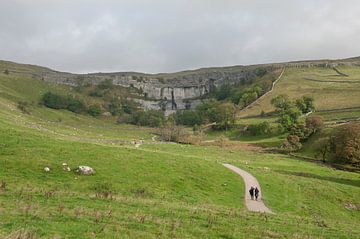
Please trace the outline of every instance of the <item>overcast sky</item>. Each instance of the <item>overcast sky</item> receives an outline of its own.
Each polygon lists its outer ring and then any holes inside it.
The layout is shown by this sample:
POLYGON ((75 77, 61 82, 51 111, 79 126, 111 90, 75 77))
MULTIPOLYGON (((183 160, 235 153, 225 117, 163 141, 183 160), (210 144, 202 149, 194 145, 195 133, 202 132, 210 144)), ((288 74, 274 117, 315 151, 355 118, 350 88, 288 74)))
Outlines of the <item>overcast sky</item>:
POLYGON ((78 72, 139 71, 152 73, 159 72, 169 72, 202 67, 264 63, 304 59, 341 58, 360 55, 360 0, 214 0, 0 0, 0 59, 41 65, 63 71, 78 72))

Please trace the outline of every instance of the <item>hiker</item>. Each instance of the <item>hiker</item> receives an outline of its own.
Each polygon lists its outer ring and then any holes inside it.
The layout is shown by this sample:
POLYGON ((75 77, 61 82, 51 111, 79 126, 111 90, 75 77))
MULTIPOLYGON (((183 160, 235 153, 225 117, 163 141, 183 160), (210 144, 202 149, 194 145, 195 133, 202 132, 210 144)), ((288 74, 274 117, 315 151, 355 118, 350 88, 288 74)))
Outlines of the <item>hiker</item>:
POLYGON ((259 194, 259 190, 257 186, 254 190, 255 193, 255 197, 257 201, 259 194))
POLYGON ((251 198, 252 201, 254 198, 254 190, 255 190, 253 186, 252 185, 249 191, 251 198))

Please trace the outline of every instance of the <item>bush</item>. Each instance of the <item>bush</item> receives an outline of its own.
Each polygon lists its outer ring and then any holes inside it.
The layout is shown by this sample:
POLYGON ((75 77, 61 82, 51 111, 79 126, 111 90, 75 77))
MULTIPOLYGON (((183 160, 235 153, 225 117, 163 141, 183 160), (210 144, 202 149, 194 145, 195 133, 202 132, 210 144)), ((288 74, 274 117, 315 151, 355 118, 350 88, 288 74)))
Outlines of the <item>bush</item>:
POLYGON ((183 127, 176 125, 175 120, 171 118, 169 118, 165 123, 163 127, 160 130, 160 135, 161 139, 165 141, 182 143, 186 140, 183 140, 189 135, 183 127))
POLYGON ((49 92, 48 92, 43 95, 41 102, 46 106, 46 107, 56 109, 66 109, 73 112, 78 113, 84 112, 86 111, 86 107, 84 103, 80 100, 69 96, 68 97, 49 92))
POLYGON ((79 113, 84 112, 86 111, 86 107, 84 103, 81 101, 77 99, 69 97, 67 100, 67 106, 66 108, 70 111, 74 112, 75 113, 79 113))
POLYGON ((323 118, 319 116, 310 116, 312 117, 307 117, 305 121, 305 127, 310 130, 311 134, 316 133, 316 132, 321 130, 322 129, 324 125, 323 118))
POLYGON ((215 113, 215 122, 217 123, 215 126, 216 129, 223 129, 227 130, 233 126, 235 122, 236 110, 236 108, 234 104, 230 102, 223 102, 225 103, 218 104, 216 105, 214 113, 215 113))
POLYGON ((99 83, 98 88, 101 89, 112 89, 113 87, 113 81, 111 79, 107 79, 99 83))
POLYGON ((96 89, 92 90, 89 94, 89 96, 96 97, 103 97, 106 93, 106 91, 98 89, 96 89))
POLYGON ((125 113, 121 115, 117 118, 117 123, 121 124, 124 123, 131 123, 131 115, 125 113))
POLYGON ((291 106, 290 107, 285 109, 286 110, 281 111, 280 115, 279 122, 285 129, 290 130, 292 126, 298 123, 298 120, 301 115, 301 113, 299 109, 295 107, 291 106))
POLYGON ((251 125, 248 127, 248 131, 249 131, 251 135, 255 136, 262 135, 267 135, 271 134, 271 127, 269 122, 262 122, 262 123, 251 125))
POLYGON ((5 69, 4 72, 4 74, 8 75, 9 74, 9 70, 7 69, 5 69))
POLYGON ((136 125, 143 126, 158 127, 162 126, 165 120, 164 114, 162 111, 152 110, 145 111, 143 110, 137 110, 131 114, 131 118, 130 121, 131 123, 136 125))
POLYGON ((300 138, 298 136, 294 135, 289 135, 281 147, 286 150, 289 151, 296 151, 300 149, 301 149, 302 145, 300 142, 300 138))
POLYGON ((264 76, 267 72, 268 71, 264 68, 258 68, 255 70, 255 74, 259 77, 260 77, 264 76))
POLYGON ((42 102, 46 107, 56 109, 66 109, 68 104, 67 99, 66 97, 49 92, 48 92, 44 94, 42 98, 42 102))
POLYGON ((96 183, 92 188, 94 191, 95 192, 95 196, 98 198, 108 199, 112 199, 113 195, 115 190, 113 189, 112 184, 108 183, 96 183))
POLYGON ((232 88, 230 85, 224 85, 220 86, 217 90, 216 88, 215 95, 215 96, 217 100, 224 100, 228 98, 230 96, 232 88))
POLYGON ((352 164, 360 168, 360 122, 354 122, 342 126, 337 130, 335 132, 331 138, 330 143, 330 150, 333 155, 333 161, 340 163, 352 164))
POLYGON ((101 113, 101 107, 98 105, 91 105, 90 107, 89 105, 88 111, 87 109, 88 114, 94 117, 96 117, 100 115, 101 113))
POLYGON ((198 112, 193 110, 183 110, 181 111, 177 111, 175 115, 176 123, 178 124, 190 126, 199 125, 202 123, 202 120, 198 112))
POLYGON ((30 114, 30 110, 29 112, 28 108, 30 104, 27 102, 23 101, 19 101, 17 107, 17 108, 21 110, 22 113, 26 114, 30 114))
POLYGON ((311 112, 315 110, 314 103, 314 99, 311 97, 303 96, 302 98, 298 99, 295 101, 295 105, 300 109, 303 114, 305 114, 311 112))

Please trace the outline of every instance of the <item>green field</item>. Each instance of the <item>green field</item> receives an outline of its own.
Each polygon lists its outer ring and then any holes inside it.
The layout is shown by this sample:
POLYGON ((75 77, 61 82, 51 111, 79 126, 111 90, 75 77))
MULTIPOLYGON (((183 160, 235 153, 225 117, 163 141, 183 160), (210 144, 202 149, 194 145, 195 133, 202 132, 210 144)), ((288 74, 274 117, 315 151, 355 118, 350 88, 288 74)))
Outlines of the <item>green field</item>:
MULTIPOLYGON (((34 236, 29 238, 359 238, 360 178, 359 174, 332 169, 315 163, 300 161, 288 156, 208 146, 183 145, 153 141, 154 129, 115 124, 113 118, 97 118, 44 108, 37 103, 42 93, 50 90, 67 92, 67 88, 26 79, 0 75, 0 186, 0 237, 17 238, 20 233, 34 236), (252 173, 261 182, 265 204, 276 213, 271 215, 247 212, 243 202, 244 186, 241 178, 221 165, 225 161, 252 173), (80 176, 72 172, 66 172, 61 167, 65 161, 72 169, 79 165, 89 165, 97 171, 94 176, 80 176), (16 106, 19 100, 34 101, 30 108, 31 115, 21 113, 16 106), (99 187, 105 187, 107 192, 111 192, 112 198, 95 197, 99 187), (144 139, 144 144, 137 148, 130 141, 144 139), (49 174, 43 171, 43 167, 51 167, 49 174)), ((253 140, 244 138, 244 143, 253 140)))
POLYGON ((340 109, 354 107, 360 107, 360 67, 341 66, 337 68, 343 73, 347 74, 347 77, 338 75, 335 71, 330 68, 322 68, 318 67, 308 68, 286 68, 282 77, 275 86, 273 91, 258 101, 251 107, 243 111, 239 115, 240 117, 260 115, 261 111, 268 112, 274 111, 274 109, 270 102, 272 98, 280 94, 287 94, 291 98, 298 98, 305 95, 313 97, 315 101, 315 106, 317 110, 327 110, 340 109))

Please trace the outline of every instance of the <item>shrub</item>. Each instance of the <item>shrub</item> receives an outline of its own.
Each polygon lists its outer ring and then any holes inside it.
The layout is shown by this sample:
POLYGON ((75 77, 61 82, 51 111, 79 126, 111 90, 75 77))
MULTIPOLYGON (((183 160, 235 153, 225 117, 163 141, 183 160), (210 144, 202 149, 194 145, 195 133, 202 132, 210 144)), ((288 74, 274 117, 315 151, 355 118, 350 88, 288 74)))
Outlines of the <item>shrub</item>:
POLYGON ((89 107, 87 111, 89 115, 90 113, 90 115, 95 117, 100 115, 101 113, 101 107, 98 105, 93 105, 89 106, 89 107))
POLYGON ((231 127, 232 127, 235 122, 236 108, 234 104, 230 102, 226 102, 224 103, 223 103, 216 105, 215 110, 215 121, 213 121, 217 123, 215 127, 218 129, 223 129, 227 130, 231 127))
POLYGON ((285 129, 290 130, 292 126, 298 123, 298 120, 301 115, 301 113, 299 109, 293 106, 288 107, 290 108, 286 108, 286 109, 281 111, 280 115, 279 122, 285 129))
POLYGON ((86 111, 86 107, 84 103, 80 100, 69 96, 68 97, 49 92, 48 92, 43 95, 41 102, 47 107, 55 109, 66 109, 73 112, 78 113, 84 112, 86 111))
POLYGON ((112 89, 113 87, 113 81, 111 79, 107 79, 99 83, 98 88, 101 89, 112 89))
POLYGON ((42 98, 42 102, 46 107, 56 109, 66 109, 67 107, 68 102, 66 97, 49 92, 48 92, 44 94, 42 98))
POLYGON ((249 131, 251 135, 255 136, 262 135, 267 135, 271 134, 271 128, 270 123, 265 121, 266 122, 264 122, 257 124, 251 125, 248 127, 248 131, 249 131))
POLYGON ((110 102, 107 107, 108 111, 114 116, 120 115, 124 112, 123 111, 121 103, 115 100, 114 100, 110 102))
POLYGON ((30 104, 28 102, 24 101, 19 101, 17 105, 17 108, 21 110, 22 113, 26 114, 30 114, 30 110, 29 112, 28 108, 30 104))
POLYGON ((294 135, 289 135, 281 147, 286 150, 289 151, 296 151, 300 149, 301 149, 302 145, 300 142, 300 138, 298 136, 294 135))
POLYGON ((305 123, 306 128, 310 130, 311 134, 316 133, 316 132, 321 130, 322 129, 324 125, 323 118, 319 116, 311 116, 306 118, 305 123))
POLYGON ((224 100, 228 98, 230 96, 232 87, 231 86, 226 84, 221 86, 217 89, 216 88, 215 95, 216 99, 219 100, 224 100))
POLYGON ((8 75, 9 74, 9 70, 7 69, 5 69, 4 72, 4 74, 8 75))
POLYGON ((275 107, 277 112, 281 112, 286 110, 292 107, 292 103, 287 95, 281 94, 271 100, 271 104, 275 107))
POLYGON ((121 124, 124 123, 131 123, 131 115, 125 113, 121 115, 117 118, 117 123, 121 124))
POLYGON ((290 131, 290 135, 294 135, 298 136, 301 142, 303 142, 309 137, 311 132, 304 126, 306 125, 300 124, 295 124, 291 126, 290 131))
POLYGON ((99 89, 96 89, 92 90, 89 94, 89 96, 96 97, 103 97, 105 95, 106 91, 99 89))
POLYGON ((143 126, 158 127, 162 126, 162 125, 165 120, 164 114, 162 111, 152 110, 145 111, 143 110, 138 110, 134 112, 132 112, 130 122, 133 124, 143 126))
POLYGON ((305 114, 311 112, 315 110, 314 103, 314 99, 311 97, 303 96, 302 98, 298 99, 295 101, 295 105, 301 110, 301 112, 305 114))
POLYGON ((81 101, 77 99, 69 97, 67 100, 67 106, 66 108, 70 111, 74 112, 75 113, 79 113, 84 112, 86 111, 86 107, 84 103, 81 101))
POLYGON ((170 119, 171 120, 168 120, 160 130, 160 136, 162 140, 172 142, 176 142, 183 143, 186 136, 187 137, 189 135, 184 128, 175 124, 174 120, 170 119))
POLYGON ((190 126, 199 125, 202 123, 202 120, 198 112, 193 110, 184 110, 180 111, 177 111, 175 115, 177 125, 178 124, 190 126))
POLYGON ((258 77, 262 77, 263 76, 267 73, 267 70, 264 68, 257 68, 256 70, 255 68, 255 73, 258 77))
POLYGON ((352 164, 360 168, 360 122, 354 122, 342 126, 337 130, 335 132, 331 138, 330 145, 330 151, 332 152, 334 161, 340 163, 352 164))
POLYGON ((95 184, 92 188, 94 190, 95 194, 96 197, 99 198, 108 199, 112 199, 115 189, 114 191, 112 184, 105 182, 103 183, 99 183, 95 184))

